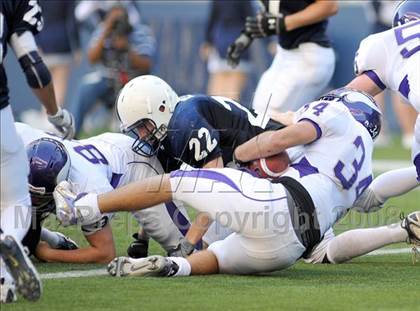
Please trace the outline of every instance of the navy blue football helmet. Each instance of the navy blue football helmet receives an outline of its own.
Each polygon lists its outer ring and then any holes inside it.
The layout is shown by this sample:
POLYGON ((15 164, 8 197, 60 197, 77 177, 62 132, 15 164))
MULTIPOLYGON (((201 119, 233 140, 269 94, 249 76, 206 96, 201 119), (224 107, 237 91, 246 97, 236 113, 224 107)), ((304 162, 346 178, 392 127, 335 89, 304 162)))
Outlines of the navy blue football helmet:
POLYGON ((420 20, 420 1, 416 0, 404 0, 400 2, 395 11, 393 21, 393 27, 397 27, 398 26, 403 25, 411 21, 418 20, 420 20))
POLYGON ((34 207, 37 213, 42 214, 54 212, 55 206, 53 196, 53 191, 58 183, 67 179, 68 178, 71 162, 67 151, 62 143, 52 138, 41 138, 30 143, 26 149, 29 162, 30 170, 28 178, 29 188, 33 207, 34 207))
POLYGON ((350 111, 354 118, 366 128, 374 141, 379 134, 381 129, 381 116, 382 114, 375 101, 373 97, 366 93, 349 88, 340 88, 331 91, 323 96, 318 100, 324 100, 331 101, 335 100, 345 105, 350 111))

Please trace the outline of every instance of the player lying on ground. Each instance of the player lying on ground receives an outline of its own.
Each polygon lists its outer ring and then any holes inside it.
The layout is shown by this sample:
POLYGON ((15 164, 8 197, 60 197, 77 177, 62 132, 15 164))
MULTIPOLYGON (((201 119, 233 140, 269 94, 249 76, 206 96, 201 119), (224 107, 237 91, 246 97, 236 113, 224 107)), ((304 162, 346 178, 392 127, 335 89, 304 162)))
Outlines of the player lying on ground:
MULTIPOLYGON (((50 262, 107 263, 115 257, 115 248, 110 224, 111 214, 104 214, 102 218, 97 221, 82 226, 82 230, 89 244, 89 247, 71 250, 56 249, 43 242, 39 242, 41 235, 52 245, 56 244, 60 238, 56 233, 41 230, 41 222, 49 212, 55 212, 55 208, 52 193, 57 183, 63 180, 71 181, 77 187, 79 192, 88 192, 103 193, 137 180, 163 173, 161 166, 156 158, 145 158, 132 152, 131 147, 133 140, 127 136, 120 134, 107 133, 83 140, 64 141, 22 123, 16 123, 16 127, 26 146, 30 163, 29 185, 34 209, 33 223, 23 242, 31 252, 41 259, 50 262)), ((186 213, 181 204, 180 209, 173 202, 169 202, 165 205, 161 204, 151 209, 134 213, 136 219, 150 237, 154 238, 165 250, 170 251, 176 247, 190 225, 186 213)))
MULTIPOLYGON (((241 144, 264 131, 282 128, 283 125, 238 105, 235 101, 222 97, 195 95, 183 96, 179 98, 170 86, 160 78, 153 76, 143 76, 132 80, 121 90, 117 104, 117 110, 124 132, 132 132, 137 138, 133 150, 146 156, 156 153, 162 162, 174 161, 179 162, 175 165, 167 165, 168 170, 172 170, 180 166, 181 160, 197 168, 202 167, 209 168, 220 167, 233 160, 232 154, 234 149, 241 144), (200 152, 196 152, 198 147, 205 149, 200 152), (200 132, 208 133, 200 136, 200 132)), ((381 238, 372 243, 372 231, 363 229, 350 231, 336 240, 332 230, 327 231, 323 242, 308 260, 315 263, 330 262, 339 263, 383 246, 400 240, 405 231, 397 237, 398 232, 386 229, 387 234, 380 234, 381 238), (329 260, 325 258, 327 250, 329 260), (359 240, 358 246, 353 245, 359 240)), ((381 186, 369 188, 369 196, 362 202, 364 210, 379 206, 389 197, 400 195, 416 186, 416 180, 414 186, 411 178, 405 183, 385 194, 381 192, 381 186), (382 198, 379 202, 376 197, 382 198)), ((188 232, 186 237, 179 246, 180 251, 175 255, 185 257, 192 253, 195 244, 207 230, 207 222, 203 218, 196 223, 195 229, 188 232)), ((212 242, 223 239, 232 232, 214 222, 204 238, 205 242, 212 242)), ((287 126, 295 122, 293 113, 278 115, 278 120, 287 126)), ((300 153, 289 149, 289 156, 292 160, 300 153)), ((396 174, 408 174, 405 170, 396 174)), ((375 232, 381 232, 379 227, 375 232)))
MULTIPOLYGON (((287 268, 313 249, 327 230, 351 208, 372 180, 371 160, 373 140, 380 132, 380 113, 372 98, 359 92, 342 89, 325 96, 318 101, 304 106, 298 113, 300 117, 299 122, 281 130, 263 133, 243 146, 251 156, 258 158, 276 154, 288 148, 301 145, 303 155, 286 172, 281 178, 272 181, 255 177, 248 173, 230 169, 175 171, 170 174, 145 180, 102 195, 90 194, 78 198, 72 193, 70 184, 60 184, 54 193, 60 221, 65 225, 88 222, 101 217, 102 213, 113 211, 143 209, 158 203, 178 199, 235 231, 225 239, 212 243, 207 250, 195 253, 187 258, 153 256, 144 259, 116 258, 109 266, 110 275, 159 275, 163 276, 220 273, 247 274, 272 271, 287 268)), ((411 230, 417 230, 418 220, 414 214, 406 218, 408 236, 416 238, 411 230)))
MULTIPOLYGON (((232 162, 232 153, 235 148, 249 139, 267 130, 276 130, 284 127, 283 123, 289 121, 288 115, 277 114, 278 122, 266 116, 247 109, 231 99, 219 96, 191 95, 178 97, 175 91, 164 81, 156 76, 144 75, 131 80, 124 87, 119 94, 116 106, 122 129, 125 133, 131 133, 137 138, 133 148, 136 153, 148 157, 156 154, 167 173, 177 169, 184 163, 195 168, 208 168, 223 167, 232 162)), ((193 226, 179 246, 178 256, 187 256, 194 250, 194 246, 202 237, 207 244, 224 238, 233 231, 213 224, 209 229, 204 237, 209 220, 202 215, 198 215, 193 226)), ((142 240, 146 239, 142 233, 142 240)))

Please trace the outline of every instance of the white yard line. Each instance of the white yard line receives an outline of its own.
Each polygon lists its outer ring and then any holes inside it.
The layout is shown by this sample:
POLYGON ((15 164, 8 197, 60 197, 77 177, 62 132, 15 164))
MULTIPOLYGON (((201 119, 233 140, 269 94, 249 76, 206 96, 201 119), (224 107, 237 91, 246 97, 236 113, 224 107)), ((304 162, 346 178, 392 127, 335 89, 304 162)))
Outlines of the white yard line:
MULTIPOLYGON (((63 272, 47 273, 41 274, 41 279, 45 280, 48 279, 52 279, 75 278, 81 278, 86 277, 101 276, 108 275, 106 269, 94 269, 92 270, 79 270, 63 272)), ((408 254, 413 250, 410 248, 402 248, 400 249, 389 249, 377 250, 370 253, 365 256, 395 255, 396 254, 408 254)))
POLYGON ((91 270, 79 270, 63 272, 51 273, 45 273, 40 275, 42 280, 43 279, 52 279, 73 278, 77 278, 86 277, 99 276, 108 275, 106 269, 95 269, 91 270))

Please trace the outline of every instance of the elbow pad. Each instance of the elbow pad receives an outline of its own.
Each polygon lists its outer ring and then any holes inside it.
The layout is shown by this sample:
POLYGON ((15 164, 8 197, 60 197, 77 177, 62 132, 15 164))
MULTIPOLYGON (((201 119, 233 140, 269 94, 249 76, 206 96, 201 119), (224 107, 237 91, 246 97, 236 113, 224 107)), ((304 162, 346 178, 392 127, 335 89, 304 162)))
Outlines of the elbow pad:
POLYGON ((49 84, 51 80, 51 74, 39 55, 36 43, 32 33, 30 31, 26 31, 21 34, 14 33, 11 37, 10 44, 18 59, 21 67, 26 77, 28 83, 31 88, 42 88, 49 84))
POLYGON ((30 87, 35 89, 42 88, 49 84, 51 80, 51 76, 50 72, 41 58, 37 52, 33 51, 28 54, 26 54, 19 58, 19 62, 21 66, 26 77, 27 82, 30 87))

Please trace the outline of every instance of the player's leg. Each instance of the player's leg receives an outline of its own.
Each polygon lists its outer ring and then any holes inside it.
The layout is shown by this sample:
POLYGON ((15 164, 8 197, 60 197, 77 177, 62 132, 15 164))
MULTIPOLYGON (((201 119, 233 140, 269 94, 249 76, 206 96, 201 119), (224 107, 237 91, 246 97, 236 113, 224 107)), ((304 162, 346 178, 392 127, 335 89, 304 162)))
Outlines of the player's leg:
MULTIPOLYGON (((299 241, 292 226, 284 188, 281 184, 271 184, 268 180, 255 178, 249 174, 230 169, 215 169, 213 170, 178 171, 171 173, 171 187, 174 198, 180 200, 201 212, 207 213, 209 217, 236 231, 225 239, 214 243, 209 246, 209 250, 216 256, 218 264, 218 271, 222 273, 243 274, 266 272, 285 268, 291 265, 301 256, 305 249, 299 241)), ((117 258, 109 266, 110 275, 168 276, 179 275, 177 268, 185 266, 185 260, 153 256, 144 259, 132 260, 123 257, 117 258)), ((216 271, 213 264, 209 269, 202 266, 211 256, 207 253, 200 252, 193 256, 195 266, 191 266, 193 273, 212 273, 216 271)))
POLYGON ((401 227, 401 223, 397 223, 391 225, 374 228, 368 228, 349 230, 337 236, 329 241, 326 251, 326 256, 329 263, 334 263, 336 264, 348 261, 356 257, 361 256, 390 244, 403 242, 407 241, 408 235, 407 230, 401 227))
POLYGON ((357 257, 361 256, 388 245, 395 243, 407 242, 415 244, 420 244, 420 212, 414 212, 404 218, 401 222, 390 225, 373 228, 367 228, 350 230, 335 236, 332 229, 326 232, 322 241, 311 253, 308 258, 304 258, 306 263, 330 263, 337 264, 345 262, 357 257))
POLYGON ((1 180, 0 227, 3 232, 0 236, 0 247, 2 258, 0 265, 2 277, 9 272, 17 283, 17 289, 24 297, 31 300, 35 300, 39 298, 41 293, 41 285, 36 271, 23 249, 21 242, 25 235, 31 223, 31 213, 27 179, 28 171, 27 159, 23 143, 16 132, 12 112, 10 106, 0 110, 1 117, 0 124, 1 165, 0 170, 1 180))
POLYGON ((280 49, 279 50, 270 68, 262 76, 256 90, 253 103, 253 108, 260 112, 277 112, 282 111, 295 110, 306 103, 315 100, 323 91, 327 86, 332 76, 334 69, 335 58, 332 49, 320 47, 319 45, 309 43, 301 46, 298 50, 288 51, 280 49), (267 111, 267 105, 269 101, 269 108, 267 111))
MULTIPOLYGON (((169 251, 176 247, 187 232, 190 226, 189 218, 187 213, 181 202, 168 202, 170 203, 160 204, 151 208, 134 212, 133 215, 141 227, 147 237, 153 238, 157 242, 167 251, 169 251)), ((141 255, 141 245, 137 244, 138 255, 141 255)), ((134 248, 133 244, 131 248, 133 255, 135 255, 134 248)), ((146 256, 130 256, 135 258, 146 257, 147 253, 146 256)))
POLYGON ((374 192, 378 200, 382 203, 386 202, 390 198, 402 195, 418 187, 420 184, 416 179, 416 170, 414 166, 406 168, 393 170, 382 174, 376 178, 374 180, 369 188, 374 192))
POLYGON ((295 84, 292 80, 291 76, 296 71, 296 67, 299 66, 299 59, 294 54, 279 47, 278 46, 277 52, 270 67, 262 74, 259 81, 253 97, 252 108, 261 113, 267 114, 273 112, 286 111, 287 109, 282 107, 287 96, 292 90, 295 84))

